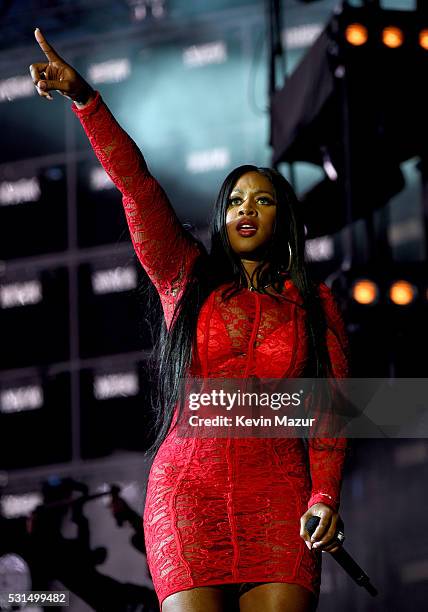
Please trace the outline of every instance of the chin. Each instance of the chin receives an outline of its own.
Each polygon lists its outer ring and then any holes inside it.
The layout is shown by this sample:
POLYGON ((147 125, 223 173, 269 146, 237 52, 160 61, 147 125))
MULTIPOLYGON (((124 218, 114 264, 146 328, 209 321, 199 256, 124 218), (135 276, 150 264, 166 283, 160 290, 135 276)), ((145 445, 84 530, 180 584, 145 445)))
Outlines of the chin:
POLYGON ((258 250, 259 249, 255 248, 247 247, 248 248, 236 247, 238 248, 233 248, 233 250, 237 255, 244 256, 250 256, 253 254, 255 255, 258 250))
POLYGON ((258 245, 254 246, 249 244, 246 248, 241 248, 233 249, 236 254, 242 257, 245 257, 249 259, 259 260, 263 258, 264 250, 263 245, 258 245))

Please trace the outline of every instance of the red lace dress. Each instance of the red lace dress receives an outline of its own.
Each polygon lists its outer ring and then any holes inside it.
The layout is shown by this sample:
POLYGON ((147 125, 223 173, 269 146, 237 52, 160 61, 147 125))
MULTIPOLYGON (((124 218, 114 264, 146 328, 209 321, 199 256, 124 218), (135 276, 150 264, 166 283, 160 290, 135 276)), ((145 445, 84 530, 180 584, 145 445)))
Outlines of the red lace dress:
MULTIPOLYGON (((309 448, 309 459, 300 439, 258 438, 179 438, 174 428, 163 443, 155 458, 150 471, 144 515, 144 526, 148 563, 160 604, 168 596, 178 591, 206 585, 247 582, 278 582, 297 583, 318 594, 320 583, 321 553, 308 550, 299 534, 301 515, 315 502, 324 502, 337 510, 345 448, 344 439, 333 450, 309 448)), ((286 281, 283 293, 285 299, 278 304, 271 296, 243 290, 226 303, 221 302, 221 288, 211 294, 202 307, 197 325, 197 346, 191 371, 207 377, 239 377, 280 378, 301 376, 307 360, 308 343, 304 312, 299 294, 291 281, 286 281)), ((125 213, 136 254, 159 292, 167 325, 171 319, 191 266, 199 251, 193 239, 182 227, 161 187, 148 171, 144 158, 134 143, 120 127, 98 95, 84 110, 73 109, 78 116, 100 162, 122 193, 125 213)), ((320 291, 328 321, 326 338, 335 376, 342 377, 347 375, 347 343, 343 322, 333 297, 326 285, 320 284, 320 291)))

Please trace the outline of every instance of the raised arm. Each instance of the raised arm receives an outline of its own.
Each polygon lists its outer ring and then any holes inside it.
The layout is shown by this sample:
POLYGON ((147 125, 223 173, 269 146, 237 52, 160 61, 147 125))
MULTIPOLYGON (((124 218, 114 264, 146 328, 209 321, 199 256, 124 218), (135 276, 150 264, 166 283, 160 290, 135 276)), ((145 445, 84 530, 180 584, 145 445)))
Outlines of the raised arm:
POLYGON ((30 65, 30 71, 39 95, 49 100, 53 100, 51 91, 55 90, 74 101, 72 108, 79 119, 100 162, 122 194, 125 213, 135 251, 141 263, 160 294, 167 324, 171 322, 175 306, 180 296, 192 266, 200 251, 198 244, 182 226, 163 189, 149 171, 143 156, 134 142, 120 126, 104 103, 99 93, 94 91, 90 86, 72 67, 67 64, 47 42, 38 28, 34 35, 48 61, 30 65))
POLYGON ((156 179, 150 174, 143 156, 134 142, 119 125, 103 101, 98 92, 93 100, 83 108, 79 109, 73 104, 73 110, 78 117, 100 162, 122 194, 125 213, 135 251, 141 263, 160 294, 167 322, 170 322, 174 305, 180 294, 195 259, 200 252, 196 242, 189 233, 185 231, 177 217, 164 191, 156 179))

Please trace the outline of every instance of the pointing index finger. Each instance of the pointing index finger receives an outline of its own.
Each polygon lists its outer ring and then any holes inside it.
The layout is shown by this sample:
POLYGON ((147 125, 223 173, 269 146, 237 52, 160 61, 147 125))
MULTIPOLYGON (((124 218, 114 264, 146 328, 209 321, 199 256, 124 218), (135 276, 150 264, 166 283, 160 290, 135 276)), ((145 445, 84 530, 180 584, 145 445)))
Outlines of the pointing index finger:
POLYGON ((53 48, 49 45, 38 27, 35 31, 35 36, 36 40, 49 61, 51 62, 60 60, 60 57, 53 48))

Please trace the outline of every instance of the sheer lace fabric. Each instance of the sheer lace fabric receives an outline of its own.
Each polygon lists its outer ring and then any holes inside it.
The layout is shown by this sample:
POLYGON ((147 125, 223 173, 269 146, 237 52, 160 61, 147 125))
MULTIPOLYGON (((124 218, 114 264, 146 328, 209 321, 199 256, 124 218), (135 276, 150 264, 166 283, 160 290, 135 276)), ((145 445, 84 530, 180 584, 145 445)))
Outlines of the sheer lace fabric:
MULTIPOLYGON (((309 551, 299 535, 301 515, 314 503, 322 501, 336 510, 338 506, 346 441, 340 439, 334 449, 310 447, 308 456, 300 439, 198 439, 178 438, 176 429, 172 429, 156 455, 150 471, 144 514, 144 525, 148 563, 160 604, 171 593, 198 586, 242 582, 274 581, 299 583, 317 594, 320 583, 321 554, 309 551)), ((297 290, 291 281, 286 281, 280 303, 271 296, 243 290, 227 301, 221 300, 222 286, 211 294, 199 313, 195 353, 190 371, 194 375, 211 378, 224 377, 294 378, 302 375, 308 356, 308 341, 304 310, 297 290)), ((135 252, 159 292, 168 326, 191 267, 199 251, 191 236, 184 231, 161 187, 150 174, 141 152, 117 123, 98 94, 95 100, 83 110, 73 109, 80 120, 98 158, 123 195, 124 208, 135 252)), ((322 283, 319 288, 328 322, 326 339, 335 377, 347 376, 347 340, 341 315, 329 289, 322 283)))

